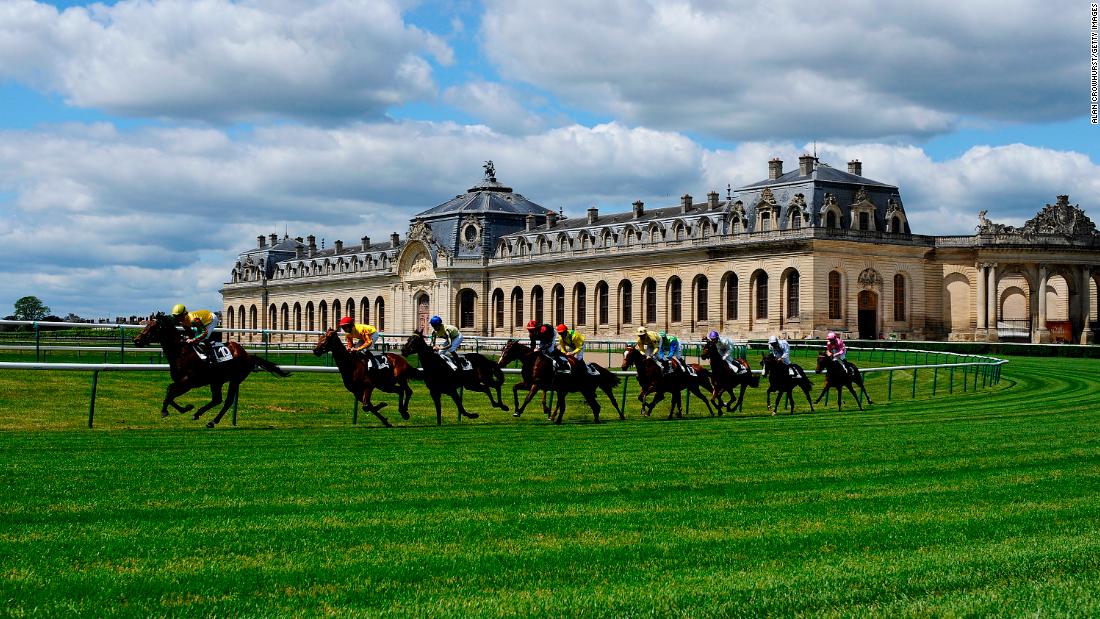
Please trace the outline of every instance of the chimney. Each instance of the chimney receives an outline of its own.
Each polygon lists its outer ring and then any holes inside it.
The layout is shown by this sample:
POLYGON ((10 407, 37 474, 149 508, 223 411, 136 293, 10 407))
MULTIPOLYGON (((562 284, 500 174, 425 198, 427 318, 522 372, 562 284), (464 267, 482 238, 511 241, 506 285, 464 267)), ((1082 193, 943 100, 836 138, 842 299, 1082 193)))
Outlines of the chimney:
POLYGON ((534 214, 529 213, 526 217, 525 230, 529 232, 535 228, 536 222, 536 218, 534 214))
POLYGON ((303 243, 304 240, 303 237, 295 237, 295 239, 299 244, 303 243))
POLYGON ((342 252, 343 248, 343 244, 342 240, 336 240, 334 244, 335 250, 335 254, 338 254, 342 252))
POLYGON ((815 158, 813 155, 805 154, 799 157, 799 164, 800 176, 807 176, 811 175, 814 169, 815 158))
POLYGON ((297 245, 295 249, 295 258, 300 260, 303 256, 303 248, 301 245, 297 245))
POLYGON ((558 217, 557 213, 551 212, 547 214, 545 222, 545 229, 550 230, 556 222, 558 217))
POLYGON ((718 208, 719 202, 719 195, 717 191, 712 191, 707 194, 708 198, 708 205, 709 209, 713 210, 718 208))
POLYGON ((307 236, 308 252, 308 257, 313 258, 316 254, 317 247, 316 244, 316 236, 312 235, 307 236))
POLYGON ((859 176, 862 176, 862 165, 859 160, 853 159, 847 163, 847 169, 848 173, 859 176))
POLYGON ((772 180, 778 179, 783 173, 783 161, 776 157, 769 161, 769 179, 772 180))
POLYGON ((598 207, 592 207, 587 210, 587 224, 592 225, 596 223, 598 219, 598 207))
POLYGON ((258 247, 262 249, 266 246, 266 237, 262 235, 258 235, 257 238, 258 243, 258 247))
POLYGON ((636 219, 641 218, 644 214, 644 202, 640 201, 636 201, 632 204, 633 208, 633 218, 636 219))
POLYGON ((400 238, 399 233, 395 232, 390 235, 391 245, 393 248, 397 248, 400 244, 400 238))
POLYGON ((693 199, 690 194, 684 194, 681 198, 681 202, 680 213, 686 213, 691 210, 693 199))
POLYGON ((273 233, 269 235, 270 241, 270 245, 275 246, 278 242, 278 238, 277 234, 273 233))
POLYGON ((370 247, 370 237, 366 236, 361 237, 362 249, 364 251, 369 251, 370 247))

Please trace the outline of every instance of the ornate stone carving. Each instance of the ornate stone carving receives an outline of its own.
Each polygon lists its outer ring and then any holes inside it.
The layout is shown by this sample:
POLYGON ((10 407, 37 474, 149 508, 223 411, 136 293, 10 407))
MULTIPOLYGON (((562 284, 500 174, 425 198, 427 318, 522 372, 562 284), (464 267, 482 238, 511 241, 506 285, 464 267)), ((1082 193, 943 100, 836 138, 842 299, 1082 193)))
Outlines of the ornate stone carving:
POLYGON ((865 186, 860 186, 856 193, 854 197, 854 204, 869 202, 869 195, 867 191, 865 186))
POLYGON ((773 193, 770 188, 766 187, 763 191, 761 195, 761 201, 764 205, 771 206, 776 206, 776 200, 773 193))
POLYGON ((859 275, 857 279, 858 283, 865 288, 881 287, 883 283, 883 280, 880 274, 873 268, 865 268, 859 275))
POLYGON ((435 274, 431 259, 428 253, 422 251, 413 258, 407 273, 407 278, 414 280, 434 279, 435 274))
POLYGON ((492 160, 487 160, 483 166, 484 169, 485 181, 491 183, 497 183, 497 180, 495 176, 495 168, 492 160))
POLYGON ((895 197, 890 197, 888 200, 887 212, 887 216, 891 217, 896 214, 904 215, 904 209, 899 199, 895 197))
POLYGON ((798 192, 792 199, 790 203, 790 207, 795 207, 801 209, 805 209, 807 205, 806 203, 804 194, 798 192))
POLYGON ((825 193, 824 204, 827 210, 830 207, 839 207, 838 200, 834 195, 830 193, 825 193))
POLYGON ((1018 232, 1011 226, 993 222, 986 218, 987 210, 981 210, 978 214, 979 223, 976 230, 980 234, 1014 234, 1018 232))
POLYGON ((407 235, 409 241, 417 240, 426 242, 430 242, 434 240, 430 224, 427 223, 420 219, 415 219, 410 225, 407 235))
POLYGON ((481 227, 477 218, 472 215, 467 215, 461 222, 459 226, 459 233, 460 241, 465 248, 472 250, 476 249, 479 245, 481 240, 481 227))
POLYGON ((1097 236, 1096 226, 1077 205, 1070 205, 1068 201, 1068 195, 1059 195, 1054 205, 1048 204, 1033 218, 1027 222, 1021 227, 1020 231, 1026 234, 1055 234, 1067 236, 1097 236))

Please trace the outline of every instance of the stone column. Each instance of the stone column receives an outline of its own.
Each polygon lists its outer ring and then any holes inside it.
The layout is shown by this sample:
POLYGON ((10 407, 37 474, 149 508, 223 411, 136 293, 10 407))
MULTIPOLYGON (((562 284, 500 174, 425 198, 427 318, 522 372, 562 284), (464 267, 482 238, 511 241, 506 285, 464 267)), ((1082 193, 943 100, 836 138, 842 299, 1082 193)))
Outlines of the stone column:
POLYGON ((1081 271, 1081 311, 1083 327, 1080 339, 1080 344, 1092 344, 1094 340, 1092 331, 1090 327, 1091 300, 1090 291, 1091 270, 1089 266, 1085 265, 1081 271))
POLYGON ((988 274, 988 283, 986 288, 987 298, 987 312, 988 340, 994 341, 998 340, 997 321, 997 317, 999 301, 999 296, 997 290, 997 282, 996 273, 997 263, 988 264, 989 269, 988 274))
POLYGON ((984 336, 988 325, 987 320, 988 316, 987 311, 988 302, 987 279, 985 272, 986 265, 982 263, 977 263, 977 299, 976 324, 979 337, 984 336))
POLYGON ((1046 327, 1047 315, 1047 308, 1046 291, 1048 283, 1048 271, 1046 265, 1039 265, 1038 304, 1038 323, 1034 329, 1036 336, 1036 340, 1040 343, 1049 343, 1050 339, 1050 334, 1046 327))

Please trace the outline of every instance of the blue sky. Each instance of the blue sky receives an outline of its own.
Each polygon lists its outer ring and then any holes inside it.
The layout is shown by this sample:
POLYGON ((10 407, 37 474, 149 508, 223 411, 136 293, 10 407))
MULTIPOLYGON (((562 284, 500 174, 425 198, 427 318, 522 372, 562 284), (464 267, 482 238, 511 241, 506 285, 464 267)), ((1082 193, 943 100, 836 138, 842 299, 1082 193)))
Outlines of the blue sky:
POLYGON ((1098 128, 1089 123, 1088 2, 843 2, 821 5, 793 2, 511 0, 416 2, 405 0, 123 0, 112 2, 5 0, 0 6, 0 252, 13 275, 0 284, 0 312, 26 293, 38 295, 60 315, 110 316, 149 312, 179 302, 215 308, 236 254, 271 232, 336 240, 404 233, 410 216, 462 192, 480 177, 483 160, 494 159, 500 179, 537 203, 581 216, 589 205, 616 212, 638 199, 657 205, 763 179, 772 156, 792 163, 815 145, 822 161, 837 166, 858 157, 867 177, 898 185, 915 233, 968 234, 984 208, 994 220, 1019 225, 1062 192, 1092 215, 1100 197, 1098 128))

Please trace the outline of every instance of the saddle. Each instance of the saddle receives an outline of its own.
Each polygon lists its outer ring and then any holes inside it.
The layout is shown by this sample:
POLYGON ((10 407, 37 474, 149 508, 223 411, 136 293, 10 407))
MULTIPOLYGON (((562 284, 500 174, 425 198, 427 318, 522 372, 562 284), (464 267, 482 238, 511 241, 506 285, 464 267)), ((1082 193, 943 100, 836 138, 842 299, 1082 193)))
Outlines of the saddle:
POLYGON ((374 371, 375 370, 391 369, 391 365, 388 358, 384 355, 375 355, 365 351, 360 351, 366 358, 368 370, 374 371))
POLYGON ((555 373, 566 373, 571 372, 572 369, 568 361, 564 356, 556 355, 552 355, 544 351, 541 351, 545 357, 551 360, 553 369, 554 369, 555 373))
POLYGON ((805 379, 806 375, 801 367, 795 364, 790 364, 788 367, 788 371, 790 378, 798 380, 805 379))
POLYGON ((744 372, 748 370, 738 361, 730 359, 726 361, 732 372, 739 374, 744 372))
POLYGON ((694 377, 698 377, 694 367, 690 364, 681 362, 677 364, 681 369, 682 371, 686 372, 689 376, 694 377))
POLYGON ((593 363, 587 363, 585 366, 588 374, 593 377, 600 377, 601 375, 598 367, 593 363))
POLYGON ((196 353, 199 358, 204 361, 211 361, 207 351, 207 345, 209 349, 213 354, 213 361, 219 363, 229 361, 233 359, 232 351, 224 344, 220 342, 210 342, 206 344, 202 343, 197 343, 193 345, 196 353))
POLYGON ((456 365, 453 357, 448 353, 439 350, 438 355, 453 371, 469 371, 473 369, 473 366, 469 359, 462 355, 457 355, 460 365, 456 365))

